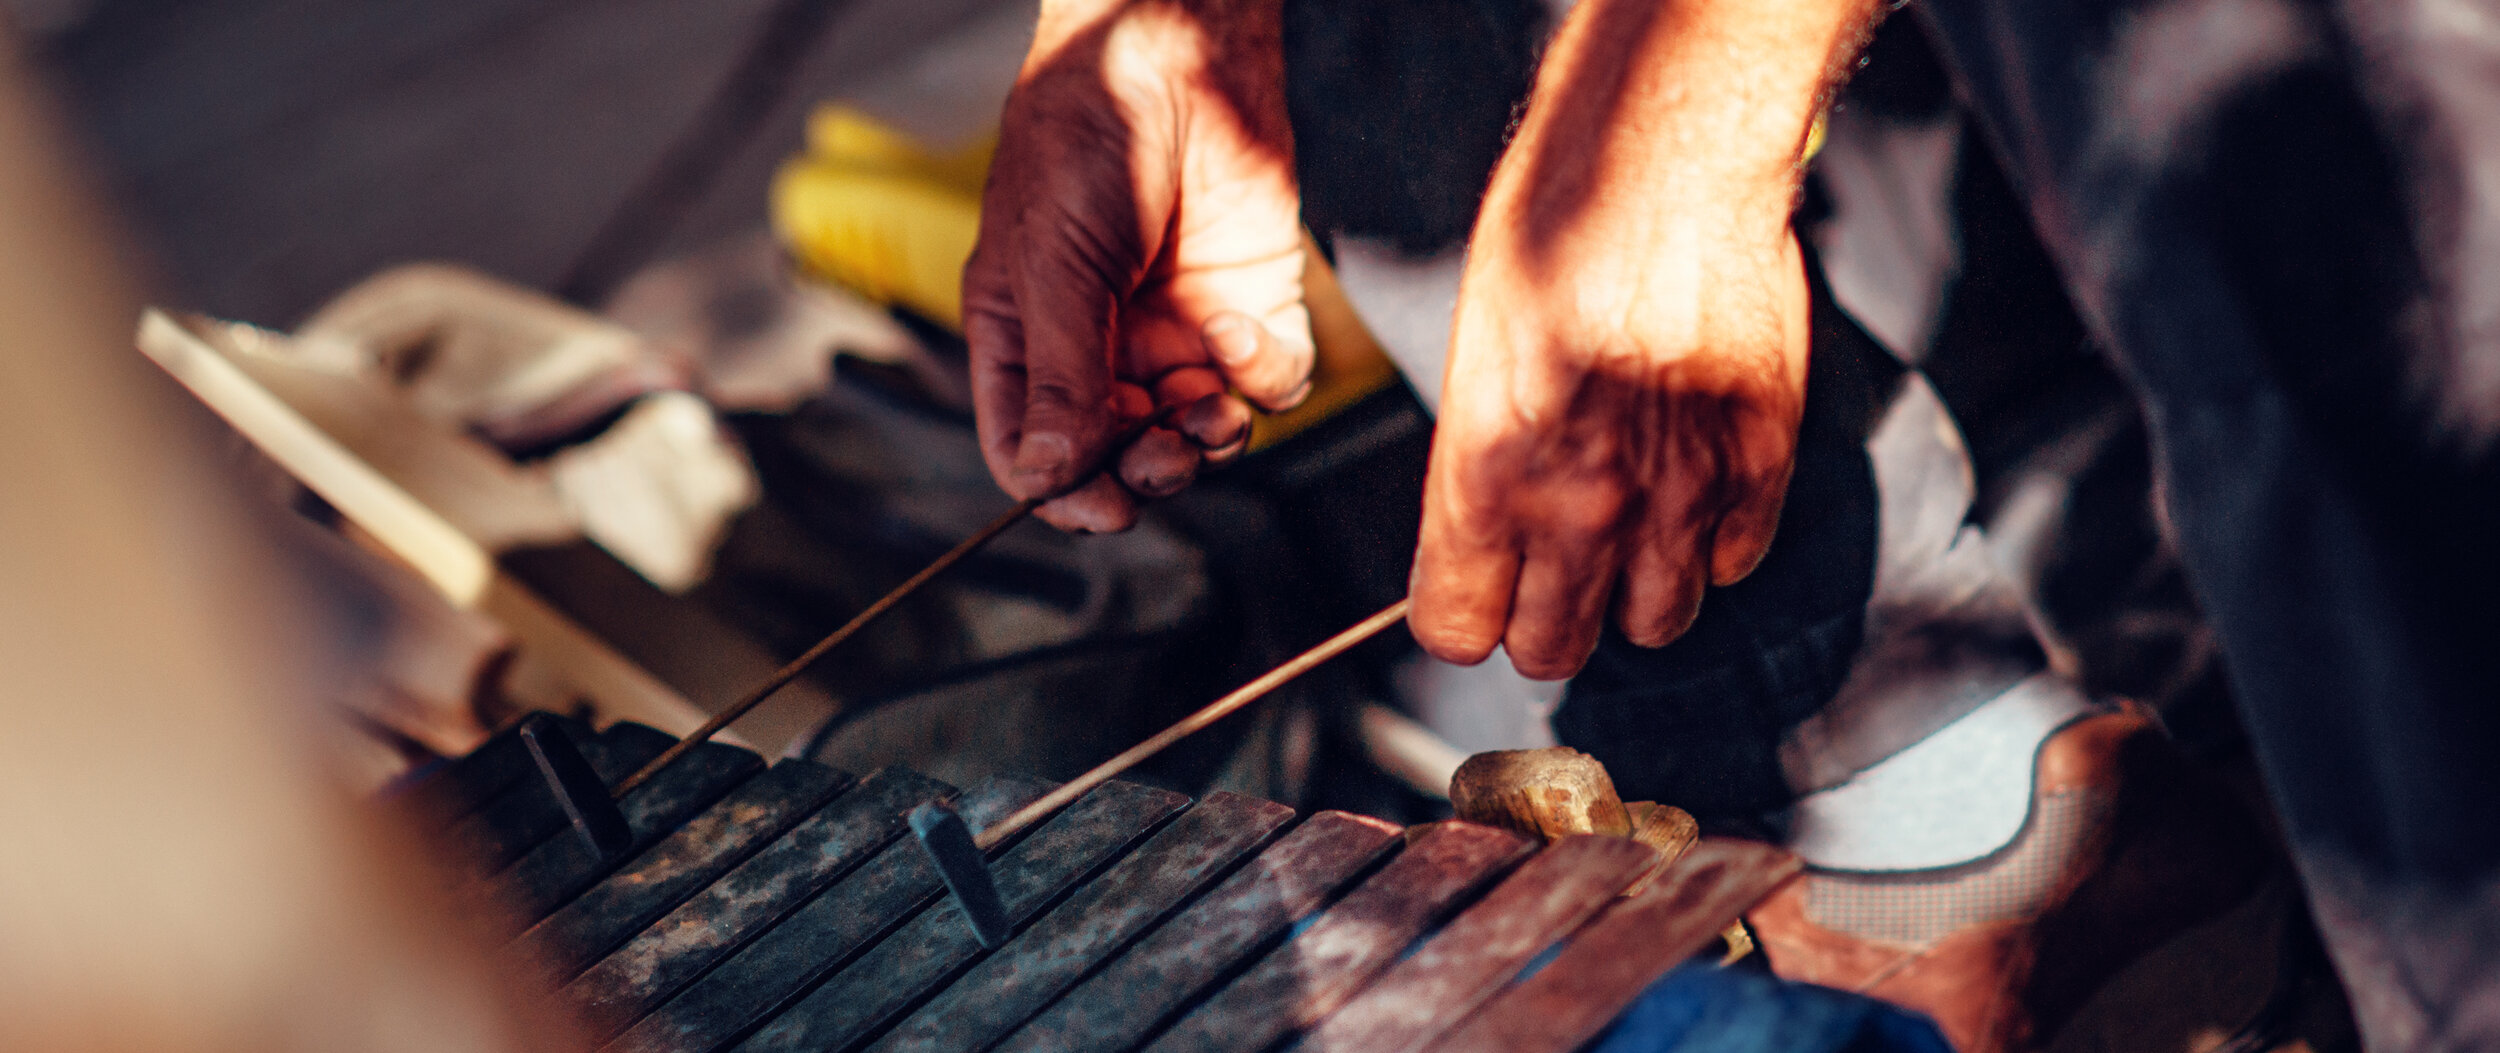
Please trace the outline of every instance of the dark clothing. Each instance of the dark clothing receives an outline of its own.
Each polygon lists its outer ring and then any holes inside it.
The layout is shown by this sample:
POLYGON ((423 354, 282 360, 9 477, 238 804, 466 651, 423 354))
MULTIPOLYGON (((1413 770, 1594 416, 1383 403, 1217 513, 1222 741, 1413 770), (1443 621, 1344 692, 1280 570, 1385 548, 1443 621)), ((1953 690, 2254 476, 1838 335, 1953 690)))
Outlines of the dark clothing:
POLYGON ((2489 376, 2500 339, 2475 307, 2498 260, 2475 249, 2500 200, 2473 183, 2475 153, 2500 140, 2491 67, 2490 16, 2399 1, 2341 8, 2282 0, 1929 0, 1920 8, 2098 341, 2113 350, 2143 400, 2174 533, 2198 599, 2217 630, 2249 733, 2371 1049, 2487 1048, 2500 1042, 2500 514, 2500 459, 2489 455, 2496 405, 2458 407, 2457 394, 2489 376))
POLYGON ((1654 649, 1633 646, 1611 624, 1589 664, 1573 680, 1553 719, 1558 740, 1596 756, 1628 799, 1671 801, 1715 825, 1743 822, 1784 807, 1797 796, 1783 777, 1778 751, 1785 736, 1832 700, 1859 654, 1877 557, 1877 491, 1866 439, 1902 369, 1838 310, 1816 282, 1815 338, 1796 465, 1774 544, 1755 572, 1733 586, 1709 589, 1695 625, 1671 646, 1654 649))
MULTIPOLYGON (((2464 0, 1926 0, 1913 8, 2022 202, 2091 339, 2117 361, 2142 408, 2169 527, 2196 601, 2213 626, 2245 726, 2372 1049, 2500 1048, 2500 455, 2500 178, 2500 18, 2464 0)), ((1800 787, 1779 765, 1780 741, 1829 707, 1866 643, 1878 502, 1861 440, 1886 374, 1856 365, 1866 342, 1818 293, 1816 354, 1798 472, 1771 555, 1751 579, 1707 594, 1700 620, 1677 645, 1653 653, 1609 637, 1554 715, 1560 739, 1600 756, 1628 796, 1675 801, 1709 818, 1781 806, 1800 787)), ((1966 235, 1962 259, 1975 278, 1999 263, 1966 235)), ((1472 206, 1482 180, 1450 179, 1444 197, 1472 206)))

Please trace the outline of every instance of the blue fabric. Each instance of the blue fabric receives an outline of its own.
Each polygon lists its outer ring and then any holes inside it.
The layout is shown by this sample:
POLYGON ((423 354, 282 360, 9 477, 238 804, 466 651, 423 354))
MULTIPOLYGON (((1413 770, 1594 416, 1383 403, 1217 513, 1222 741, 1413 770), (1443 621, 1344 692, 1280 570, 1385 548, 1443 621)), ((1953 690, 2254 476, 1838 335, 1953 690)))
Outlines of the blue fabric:
POLYGON ((1762 973, 1695 962, 1679 968, 1655 983, 1583 1053, 1953 1053, 1951 1048, 1928 1019, 1864 997, 1819 986, 1784 982, 1762 973))

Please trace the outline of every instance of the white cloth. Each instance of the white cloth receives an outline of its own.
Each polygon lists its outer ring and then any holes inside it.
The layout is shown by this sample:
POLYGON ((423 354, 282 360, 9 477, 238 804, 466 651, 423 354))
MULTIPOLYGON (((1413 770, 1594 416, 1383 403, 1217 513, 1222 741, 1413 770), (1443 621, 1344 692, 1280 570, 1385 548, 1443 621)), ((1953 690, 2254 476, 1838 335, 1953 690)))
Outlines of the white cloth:
POLYGON ((2098 709, 2066 679, 2045 673, 2032 677, 1932 735, 1836 787, 1806 797, 1792 810, 1789 847, 1810 865, 1821 869, 1872 872, 1914 871, 1956 865, 1983 857, 2012 842, 2032 810, 2037 753, 2054 731, 2098 709))

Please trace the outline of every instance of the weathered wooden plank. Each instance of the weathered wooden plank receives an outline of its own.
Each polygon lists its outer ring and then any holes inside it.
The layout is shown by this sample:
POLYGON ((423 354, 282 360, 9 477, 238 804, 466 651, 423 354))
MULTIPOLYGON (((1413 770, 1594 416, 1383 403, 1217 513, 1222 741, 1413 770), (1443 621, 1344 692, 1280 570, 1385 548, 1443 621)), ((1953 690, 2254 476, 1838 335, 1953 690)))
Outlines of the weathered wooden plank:
POLYGON ((599 880, 613 868, 630 860, 763 770, 762 761, 752 750, 706 741, 616 802, 632 835, 631 847, 612 857, 605 857, 587 841, 568 830, 537 845, 495 881, 508 912, 508 933, 517 934, 599 880))
POLYGON ((1295 1048, 1310 1053, 1416 1053, 1516 976, 1536 955, 1559 942, 1604 908, 1655 860, 1655 850, 1620 836, 1575 835, 1555 841, 1342 1008, 1317 1025, 1295 1048))
MULTIPOLYGON (((769 1022, 736 1048, 747 1053, 828 1053, 858 1048, 930 990, 957 975, 984 952, 957 903, 943 898, 769 1022)), ((1184 796, 1133 783, 1109 782, 1080 798, 994 862, 991 868, 1011 925, 1021 926, 1088 873, 1117 857, 1189 802, 1184 796)))
POLYGON ((1166 922, 1007 1038, 995 1053, 1130 1049, 1158 1024, 1252 955, 1265 949, 1296 922, 1320 910, 1330 896, 1398 845, 1399 826, 1341 812, 1323 812, 1309 818, 1180 914, 1166 922))
MULTIPOLYGON (((909 917, 938 892, 937 878, 926 854, 915 842, 894 840, 903 828, 903 814, 927 796, 877 806, 878 841, 860 850, 866 862, 843 876, 818 879, 768 918, 743 913, 748 899, 762 899, 761 891, 733 895, 707 909, 701 896, 689 904, 675 930, 666 919, 650 932, 669 931, 664 954, 628 961, 634 967, 604 979, 588 973, 573 986, 595 1000, 594 1038, 619 1033, 609 1049, 642 1051, 707 1050, 732 1039, 909 917), (718 911, 742 912, 722 918, 718 911), (734 940, 724 930, 737 928, 734 940)), ((990 823, 1048 790, 1049 782, 1023 777, 1002 777, 988 780, 955 800, 968 822, 990 823)), ((835 804, 869 791, 884 772, 835 804)))
POLYGON ((1170 912, 1234 862, 1259 846, 1294 817, 1291 807, 1220 791, 1199 802, 1098 878, 1087 883, 1001 949, 972 968, 870 1047, 882 1053, 972 1053, 990 1046, 1170 912))
MULTIPOLYGON (((453 829, 450 842, 470 871, 489 875, 501 870, 569 823, 552 791, 535 774, 534 766, 530 776, 513 784, 453 829)), ((604 782, 612 785, 674 743, 674 738, 642 724, 620 722, 580 744, 582 754, 604 782)))
POLYGON ((1147 1048, 1153 1053, 1253 1053, 1325 1018, 1395 962, 1402 951, 1470 893, 1483 886, 1533 850, 1533 842, 1516 834, 1472 824, 1448 822, 1421 829, 1397 857, 1297 934, 1184 1017, 1147 1048))
POLYGON ((872 856, 902 831, 903 813, 915 804, 952 792, 947 785, 905 769, 882 769, 649 926, 563 987, 559 996, 575 1006, 594 1040, 614 1035, 872 856))
POLYGON ((1618 900, 1579 933, 1539 972, 1499 993, 1432 1048, 1438 1053, 1569 1053, 1596 1036, 1650 984, 1709 944, 1716 934, 1799 870, 1796 857, 1767 845, 1713 838, 1704 840, 1654 878, 1645 892, 1618 900))
POLYGON ((567 981, 731 868, 777 838, 853 783, 849 774, 810 761, 796 759, 779 762, 671 834, 636 859, 530 928, 505 951, 554 983, 567 981))

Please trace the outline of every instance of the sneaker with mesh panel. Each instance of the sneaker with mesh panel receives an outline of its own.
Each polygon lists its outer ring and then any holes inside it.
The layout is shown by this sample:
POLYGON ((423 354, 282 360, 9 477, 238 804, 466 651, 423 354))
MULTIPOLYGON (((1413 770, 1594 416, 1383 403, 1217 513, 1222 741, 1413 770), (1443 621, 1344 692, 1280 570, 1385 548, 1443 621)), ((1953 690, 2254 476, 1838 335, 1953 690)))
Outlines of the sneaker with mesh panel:
POLYGON ((2032 810, 2016 840, 1991 856, 1960 866, 1908 873, 1870 874, 1808 870, 1747 915, 1772 971, 1785 978, 1863 993, 1929 1015, 1963 1053, 1997 1053, 2042 1045, 2105 979, 2162 942, 2244 900, 2257 888, 2267 869, 2267 847, 2255 819, 2226 790, 2190 767, 2142 706, 2129 704, 2118 711, 2076 720, 2044 741, 2036 761, 2032 810))

